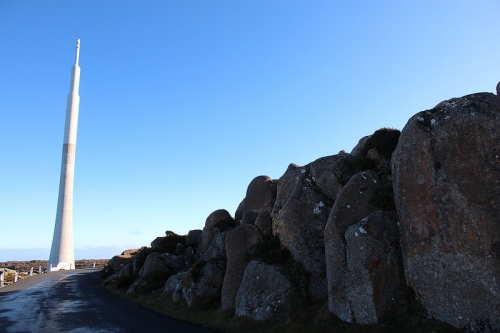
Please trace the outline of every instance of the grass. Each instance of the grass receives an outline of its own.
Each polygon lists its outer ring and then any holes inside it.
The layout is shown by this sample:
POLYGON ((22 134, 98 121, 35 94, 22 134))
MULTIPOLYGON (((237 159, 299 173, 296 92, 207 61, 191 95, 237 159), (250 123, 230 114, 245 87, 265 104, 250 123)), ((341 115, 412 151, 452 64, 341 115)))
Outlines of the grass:
POLYGON ((327 301, 315 303, 296 302, 285 314, 283 320, 277 323, 263 322, 257 322, 247 317, 234 317, 232 312, 225 312, 220 309, 220 302, 206 307, 187 308, 187 304, 180 302, 176 304, 167 296, 161 293, 151 294, 147 296, 129 297, 112 285, 109 290, 118 295, 129 298, 153 310, 177 319, 188 322, 221 332, 236 333, 303 333, 307 332, 328 333, 428 333, 432 332, 439 333, 456 333, 463 332, 447 324, 435 320, 408 318, 402 318, 396 323, 389 325, 361 325, 344 322, 329 312, 327 301))

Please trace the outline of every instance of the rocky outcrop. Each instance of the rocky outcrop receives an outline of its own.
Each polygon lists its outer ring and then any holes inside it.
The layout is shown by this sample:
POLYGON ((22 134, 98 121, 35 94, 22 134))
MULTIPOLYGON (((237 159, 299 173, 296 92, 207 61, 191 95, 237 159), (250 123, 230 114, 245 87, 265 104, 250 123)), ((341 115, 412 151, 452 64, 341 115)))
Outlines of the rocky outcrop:
POLYGON ((223 310, 234 309, 236 296, 248 262, 251 249, 262 242, 262 236, 257 226, 247 224, 243 224, 228 232, 226 236, 226 250, 228 262, 223 284, 221 296, 221 306, 223 310))
POLYGON ((408 284, 414 289, 418 299, 432 317, 473 332, 500 332, 500 97, 487 93, 479 93, 445 101, 430 110, 418 113, 409 120, 403 130, 392 161, 395 201, 400 220, 405 277, 408 284))
POLYGON ((255 320, 262 321, 272 319, 279 319, 283 313, 290 305, 290 297, 293 291, 293 285, 283 268, 275 265, 268 265, 255 261, 251 261, 245 269, 244 275, 236 297, 236 301, 235 316, 247 316, 255 320))
POLYGON ((273 233, 279 237, 281 244, 289 250, 295 260, 301 264, 311 274, 307 292, 309 297, 313 300, 325 299, 327 295, 325 267, 325 257, 323 237, 323 233, 333 201, 319 189, 311 175, 309 165, 302 167, 291 164, 283 176, 279 179, 277 197, 273 212, 273 233))
POLYGON ((114 257, 100 275, 105 283, 114 283, 118 289, 140 294, 162 291, 181 307, 218 306, 225 317, 232 314, 270 323, 295 316, 300 307, 328 298, 328 309, 354 331, 362 325, 381 325, 395 331, 412 324, 411 330, 453 331, 449 324, 467 332, 499 332, 500 325, 500 96, 482 93, 441 102, 434 109, 421 112, 411 118, 402 133, 395 129, 383 128, 361 139, 350 154, 342 151, 335 155, 320 158, 302 167, 291 164, 278 181, 260 175, 251 181, 233 219, 226 210, 218 210, 208 216, 203 230, 190 231, 186 237, 169 232, 153 241, 150 248, 142 248, 135 253, 114 257), (445 322, 444 326, 428 328, 429 319, 433 323, 445 322))

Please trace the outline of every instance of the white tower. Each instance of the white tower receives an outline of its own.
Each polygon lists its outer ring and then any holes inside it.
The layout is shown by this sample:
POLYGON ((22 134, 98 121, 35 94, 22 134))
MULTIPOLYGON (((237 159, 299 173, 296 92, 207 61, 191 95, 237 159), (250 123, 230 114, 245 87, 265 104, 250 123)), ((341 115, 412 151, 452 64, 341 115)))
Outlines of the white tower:
POLYGON ((60 181, 58 201, 54 232, 48 267, 49 271, 75 269, 73 241, 73 191, 77 130, 79 107, 79 91, 80 69, 78 65, 80 45, 80 39, 76 39, 76 52, 75 63, 72 69, 70 86, 70 90, 67 99, 65 129, 64 136, 62 158, 60 181))

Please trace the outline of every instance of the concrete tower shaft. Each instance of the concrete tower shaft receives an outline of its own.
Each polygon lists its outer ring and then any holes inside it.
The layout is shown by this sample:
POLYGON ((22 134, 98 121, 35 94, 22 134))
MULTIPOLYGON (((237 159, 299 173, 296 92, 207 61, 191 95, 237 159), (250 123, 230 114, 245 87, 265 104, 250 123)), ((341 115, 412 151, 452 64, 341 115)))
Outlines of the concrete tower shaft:
POLYGON ((54 231, 52 244, 49 261, 49 270, 53 271, 63 269, 75 269, 73 238, 73 198, 74 176, 77 131, 79 108, 79 91, 80 69, 78 65, 80 45, 80 39, 76 40, 76 50, 75 63, 72 68, 70 84, 70 91, 67 98, 65 128, 63 143, 62 159, 58 201, 54 231))

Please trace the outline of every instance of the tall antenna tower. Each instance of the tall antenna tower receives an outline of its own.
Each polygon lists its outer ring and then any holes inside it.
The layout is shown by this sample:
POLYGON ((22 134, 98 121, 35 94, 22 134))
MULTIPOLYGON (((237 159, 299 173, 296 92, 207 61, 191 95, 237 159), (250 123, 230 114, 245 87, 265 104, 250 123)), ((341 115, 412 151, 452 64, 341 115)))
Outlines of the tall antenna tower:
POLYGON ((72 68, 70 86, 70 91, 67 98, 66 115, 61 168, 58 202, 52 245, 48 265, 49 272, 50 271, 75 269, 74 251, 73 242, 73 198, 74 176, 77 131, 79 107, 79 94, 80 68, 78 65, 80 45, 80 39, 76 39, 76 50, 75 63, 72 68))

